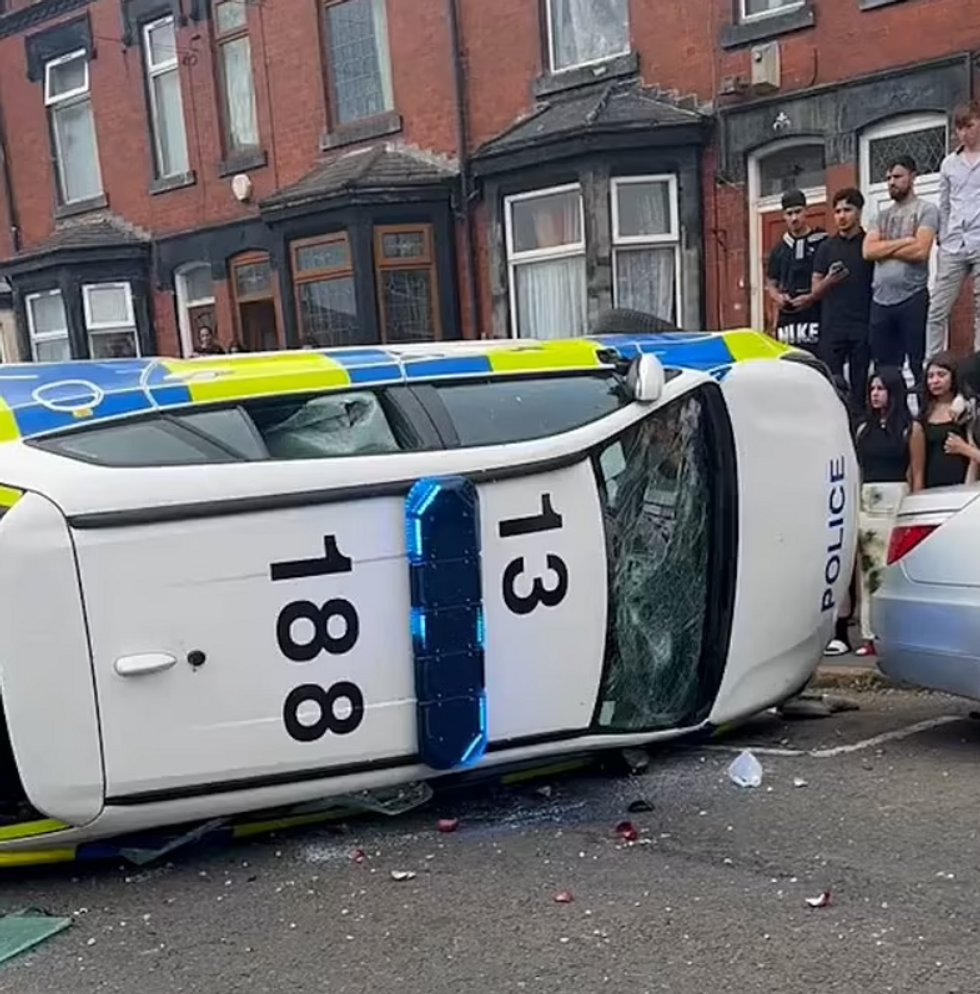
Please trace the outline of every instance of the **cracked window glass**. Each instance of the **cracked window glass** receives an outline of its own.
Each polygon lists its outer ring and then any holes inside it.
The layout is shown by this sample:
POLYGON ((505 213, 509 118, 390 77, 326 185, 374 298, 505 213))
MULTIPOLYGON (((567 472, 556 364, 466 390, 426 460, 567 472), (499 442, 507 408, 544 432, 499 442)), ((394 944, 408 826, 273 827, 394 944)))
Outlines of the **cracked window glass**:
POLYGON ((604 678, 600 696, 599 725, 609 731, 653 730, 684 725, 697 711, 701 702, 700 665, 709 593, 708 577, 712 490, 707 473, 711 463, 702 404, 695 394, 665 406, 604 447, 594 458, 603 501, 609 570, 609 620, 604 678))

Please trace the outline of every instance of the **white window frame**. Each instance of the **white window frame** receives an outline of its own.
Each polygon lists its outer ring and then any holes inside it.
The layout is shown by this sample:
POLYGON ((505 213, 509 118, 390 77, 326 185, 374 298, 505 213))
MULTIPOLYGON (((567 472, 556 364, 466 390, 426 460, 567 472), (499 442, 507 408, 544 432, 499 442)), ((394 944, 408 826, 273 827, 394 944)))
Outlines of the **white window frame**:
POLYGON ((557 75, 580 69, 584 67, 600 65, 629 53, 631 48, 630 37, 631 26, 629 14, 629 0, 624 0, 627 17, 627 39, 625 48, 620 52, 558 68, 556 64, 556 53, 554 23, 554 0, 545 0, 546 29, 548 48, 548 61, 550 74, 557 75))
POLYGON ((90 97, 90 69, 88 52, 84 49, 78 49, 44 63, 44 86, 45 106, 49 107, 77 99, 82 96, 90 97), (83 60, 85 68, 85 83, 74 90, 55 95, 50 95, 52 70, 80 59, 83 60))
POLYGON ((138 358, 141 353, 131 282, 104 282, 103 283, 85 284, 81 287, 86 335, 91 346, 91 335, 118 333, 132 334, 135 354, 138 358), (126 322, 97 322, 92 319, 91 310, 91 291, 109 289, 124 290, 126 298, 126 322))
POLYGON ((145 70, 147 77, 147 90, 150 109, 157 175, 161 179, 168 179, 184 174, 187 168, 170 173, 164 172, 163 165, 164 159, 160 126, 160 119, 156 92, 153 82, 156 78, 175 72, 178 80, 178 92, 181 98, 181 121, 184 132, 185 148, 187 144, 186 121, 183 111, 183 95, 180 83, 180 60, 176 45, 177 25, 174 15, 167 15, 144 25, 142 29, 142 38, 145 70), (169 23, 173 25, 175 42, 173 58, 164 63, 153 63, 152 58, 152 48, 151 35, 153 31, 169 23))
POLYGON ((24 301, 28 327, 32 361, 38 362, 36 344, 40 342, 60 341, 64 340, 69 342, 69 355, 71 350, 67 314, 64 297, 60 289, 52 289, 52 290, 33 293, 26 296, 24 301), (63 331, 53 332, 36 332, 33 303, 40 299, 55 297, 61 299, 63 313, 65 317, 65 326, 63 331))
POLYGON ((748 13, 747 8, 747 0, 739 0, 739 23, 753 23, 800 9, 804 6, 806 0, 794 0, 783 4, 775 9, 763 11, 756 13, 748 13))
POLYGON ((178 323, 183 356, 191 356, 196 351, 190 321, 190 313, 191 308, 203 306, 214 306, 216 302, 212 287, 212 293, 210 297, 192 298, 188 292, 188 274, 195 269, 202 268, 211 268, 210 263, 202 262, 186 263, 174 272, 178 311, 178 323))
POLYGON ((673 246, 675 258, 675 324, 683 326, 683 311, 681 239, 679 200, 679 182, 676 174, 651 174, 649 175, 613 177, 610 184, 613 260, 613 290, 615 295, 617 284, 617 261, 620 248, 627 251, 632 248, 673 246), (669 232, 661 235, 646 235, 622 236, 619 232, 620 225, 618 192, 622 187, 651 183, 666 184, 668 188, 669 206, 669 232))
MULTIPOLYGON (((516 269, 523 264, 567 258, 586 257, 585 228, 584 195, 581 184, 574 183, 553 187, 549 187, 507 196, 504 200, 505 222, 505 244, 508 272, 510 312, 510 329, 512 337, 519 337, 516 277, 516 269), (566 244, 553 248, 515 252, 514 244, 513 205, 526 201, 542 199, 550 195, 573 192, 578 194, 581 238, 579 242, 566 244)), ((586 286, 584 304, 587 312, 587 290, 586 286)))

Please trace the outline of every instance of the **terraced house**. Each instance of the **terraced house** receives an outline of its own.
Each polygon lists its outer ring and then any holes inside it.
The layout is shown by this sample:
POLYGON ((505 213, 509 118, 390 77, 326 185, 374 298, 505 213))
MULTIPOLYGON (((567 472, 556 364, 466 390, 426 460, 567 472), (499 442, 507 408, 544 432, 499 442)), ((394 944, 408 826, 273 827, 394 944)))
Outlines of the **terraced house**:
MULTIPOLYGON (((0 0, 0 275, 9 285, 18 330, 3 351, 38 360, 130 354, 189 354, 203 325, 248 349, 515 335, 546 337, 580 332, 608 304, 642 307, 692 327, 765 323, 761 258, 779 235, 778 195, 790 185, 806 188, 815 221, 829 221, 825 200, 835 187, 858 182, 875 203, 885 196, 883 166, 897 152, 912 152, 921 166, 920 192, 935 197, 939 162, 949 146, 949 111, 974 90, 980 29, 975 0, 411 0, 0 0)), ((955 328, 966 342, 964 303, 955 328)))

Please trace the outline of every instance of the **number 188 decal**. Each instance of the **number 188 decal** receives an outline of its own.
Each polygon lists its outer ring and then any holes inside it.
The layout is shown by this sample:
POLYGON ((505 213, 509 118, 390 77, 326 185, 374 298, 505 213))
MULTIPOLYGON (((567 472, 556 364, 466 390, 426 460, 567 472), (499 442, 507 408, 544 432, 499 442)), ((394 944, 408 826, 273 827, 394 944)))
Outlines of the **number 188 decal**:
MULTIPOLYGON (((293 663, 307 663, 313 661, 323 652, 336 656, 346 655, 356 646, 360 635, 360 620, 356 607, 346 598, 332 598, 320 605, 305 599, 293 600, 282 608, 276 621, 276 638, 281 653, 293 663), (314 632, 305 642, 297 639, 295 629, 298 622, 307 622, 314 632)), ((289 736, 300 742, 315 742, 327 734, 348 735, 357 730, 364 718, 365 706, 363 692, 354 682, 342 680, 326 688, 316 683, 301 684, 289 692, 283 705, 283 722, 289 736), (300 710, 314 704, 319 711, 319 717, 312 724, 301 721, 300 710), (338 715, 338 707, 344 702, 347 706, 338 715)), ((270 568, 271 581, 282 582, 353 573, 353 561, 341 552, 334 535, 324 536, 324 557, 317 559, 273 563, 270 568)))

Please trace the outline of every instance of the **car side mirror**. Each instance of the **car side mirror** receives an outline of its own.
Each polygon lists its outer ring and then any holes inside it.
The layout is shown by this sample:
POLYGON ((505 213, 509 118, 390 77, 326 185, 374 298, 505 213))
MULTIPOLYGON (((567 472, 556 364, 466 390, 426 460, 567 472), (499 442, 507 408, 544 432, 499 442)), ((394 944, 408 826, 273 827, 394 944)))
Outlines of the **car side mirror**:
POLYGON ((632 361, 626 378, 628 387, 634 400, 639 403, 647 404, 656 402, 662 395, 665 384, 665 371, 658 357, 651 354, 641 354, 632 361))

